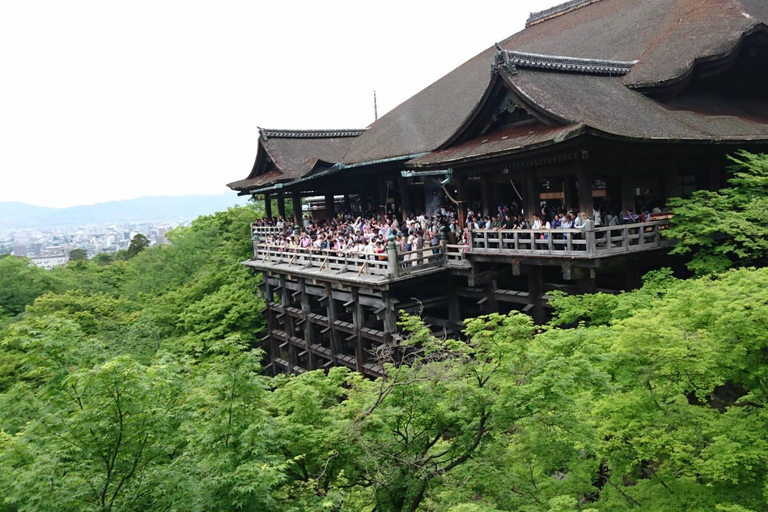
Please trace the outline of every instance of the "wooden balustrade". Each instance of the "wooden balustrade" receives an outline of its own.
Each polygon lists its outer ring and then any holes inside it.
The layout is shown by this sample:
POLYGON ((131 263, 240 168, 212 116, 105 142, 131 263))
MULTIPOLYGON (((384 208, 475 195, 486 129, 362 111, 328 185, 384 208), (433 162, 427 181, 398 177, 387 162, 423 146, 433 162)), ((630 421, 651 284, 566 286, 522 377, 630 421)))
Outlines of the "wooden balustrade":
POLYGON ((446 264, 450 267, 461 267, 470 266, 470 264, 466 257, 469 247, 468 245, 447 244, 445 247, 446 253, 445 251, 446 264))
POLYGON ((255 247, 254 261, 267 264, 284 264, 321 272, 356 272, 360 275, 364 274, 388 276, 390 273, 386 254, 371 254, 359 252, 271 245, 271 244, 257 243, 255 247))
POLYGON ((252 222, 251 227, 251 234, 253 242, 263 242, 267 240, 269 236, 280 236, 285 233, 285 229, 274 226, 262 226, 252 222))
MULTIPOLYGON (((588 259, 604 257, 624 253, 658 249, 670 246, 672 242, 662 239, 661 232, 668 224, 668 220, 586 229, 472 230, 468 246, 443 244, 405 252, 393 250, 378 254, 354 251, 280 246, 254 241, 254 262, 266 265, 284 265, 327 274, 357 273, 357 278, 364 275, 395 278, 434 268, 471 266, 467 256, 473 254, 484 254, 521 257, 562 257, 588 259)), ((278 228, 258 226, 258 236, 278 228)))
POLYGON ((660 231, 668 225, 668 220, 586 229, 538 229, 516 230, 475 230, 470 232, 470 252, 518 255, 547 255, 589 258, 626 252, 647 250, 665 247, 670 243, 661 237, 660 231))
POLYGON ((400 268, 397 274, 402 275, 411 274, 428 268, 439 267, 444 267, 446 262, 445 253, 443 247, 439 245, 432 247, 432 246, 405 252, 397 253, 400 268))

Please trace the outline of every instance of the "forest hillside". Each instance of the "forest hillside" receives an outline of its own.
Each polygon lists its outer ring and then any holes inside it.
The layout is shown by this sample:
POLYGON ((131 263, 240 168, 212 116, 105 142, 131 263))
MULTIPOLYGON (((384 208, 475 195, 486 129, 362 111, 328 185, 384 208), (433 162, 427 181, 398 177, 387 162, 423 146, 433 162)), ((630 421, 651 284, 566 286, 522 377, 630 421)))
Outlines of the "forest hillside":
POLYGON ((677 279, 666 269, 646 275, 641 290, 617 295, 555 296, 552 323, 536 327, 525 314, 491 315, 469 320, 462 341, 436 336, 415 317, 400 317, 404 359, 386 361, 388 377, 373 382, 343 368, 273 378, 263 374, 258 344, 264 329, 258 276, 240 264, 252 254, 248 224, 262 213, 251 205, 203 217, 169 235, 172 244, 114 258, 70 262, 68 266, 47 272, 13 256, 0 259, 0 511, 348 511, 556 512, 687 511, 756 512, 768 509, 768 269, 761 267, 767 252, 759 229, 746 229, 768 195, 766 158, 744 155, 729 190, 701 193, 677 203, 674 235, 684 240, 677 251, 692 252, 693 279, 677 279))

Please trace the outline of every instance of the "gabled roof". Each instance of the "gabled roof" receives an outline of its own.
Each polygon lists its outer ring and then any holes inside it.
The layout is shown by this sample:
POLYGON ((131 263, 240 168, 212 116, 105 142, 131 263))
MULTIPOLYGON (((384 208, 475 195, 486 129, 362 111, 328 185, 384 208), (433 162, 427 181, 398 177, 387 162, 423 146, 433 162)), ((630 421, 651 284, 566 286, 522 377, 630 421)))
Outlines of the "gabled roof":
POLYGON ((276 182, 290 181, 304 177, 312 171, 319 162, 339 162, 348 149, 353 139, 363 133, 362 129, 315 130, 280 130, 259 128, 259 137, 257 155, 252 171, 246 179, 228 183, 229 187, 235 190, 246 190, 276 182))
MULTIPOLYGON (((684 79, 697 62, 729 54, 738 46, 743 36, 768 21, 768 2, 761 0, 583 0, 564 4, 541 16, 534 15, 528 28, 499 43, 500 48, 520 57, 535 55, 537 60, 572 58, 584 64, 596 60, 606 69, 611 62, 623 63, 622 67, 632 66, 619 83, 629 87, 648 88, 684 79)), ((344 158, 345 162, 366 161, 434 150, 452 137, 475 109, 489 83, 488 63, 494 61, 494 47, 479 54, 382 117, 354 142, 344 158)))
MULTIPOLYGON (((768 34, 768 0, 574 0, 530 16, 526 29, 483 51, 383 116, 365 131, 338 130, 307 132, 273 130, 264 132, 258 149, 264 158, 255 165, 249 180, 277 169, 281 174, 274 180, 283 181, 305 177, 319 161, 351 165, 440 151, 442 157, 422 156, 413 163, 428 165, 452 154, 449 159, 476 157, 486 148, 506 152, 534 145, 554 143, 576 131, 608 134, 612 136, 658 140, 763 140, 767 138, 765 112, 768 108, 761 103, 750 105, 734 104, 714 112, 700 96, 682 101, 655 101, 649 95, 661 98, 677 95, 693 78, 725 70, 744 42, 756 34, 768 34), (489 123, 479 118, 494 113, 485 103, 499 100, 506 92, 499 87, 498 76, 503 77, 503 86, 542 124, 529 133, 511 128, 506 137, 483 144, 483 130, 489 123)), ((736 100, 717 98, 720 103, 736 100)))

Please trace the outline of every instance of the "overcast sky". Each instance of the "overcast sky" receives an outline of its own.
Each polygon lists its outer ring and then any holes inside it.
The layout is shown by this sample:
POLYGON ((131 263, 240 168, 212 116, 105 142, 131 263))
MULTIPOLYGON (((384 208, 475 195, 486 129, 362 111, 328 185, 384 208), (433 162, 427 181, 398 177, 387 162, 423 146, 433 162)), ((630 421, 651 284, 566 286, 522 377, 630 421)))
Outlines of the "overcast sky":
POLYGON ((0 201, 17 201, 44 206, 69 206, 152 195, 218 194, 227 191, 225 183, 246 177, 256 155, 257 126, 272 128, 362 128, 373 122, 373 89, 377 91, 380 116, 490 45, 522 29, 529 13, 557 4, 559 0, 471 1, 306 1, 147 1, 11 0, 0 2, 0 201))

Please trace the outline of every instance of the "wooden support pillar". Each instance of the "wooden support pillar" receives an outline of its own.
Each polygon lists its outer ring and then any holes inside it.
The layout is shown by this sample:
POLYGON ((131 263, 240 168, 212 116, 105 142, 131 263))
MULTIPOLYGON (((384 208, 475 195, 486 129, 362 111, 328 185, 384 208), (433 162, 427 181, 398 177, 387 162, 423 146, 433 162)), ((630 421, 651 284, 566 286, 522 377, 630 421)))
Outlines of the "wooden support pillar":
MULTIPOLYGON (((288 361, 292 371, 298 365, 298 360, 296 348, 292 341, 295 336, 294 323, 293 317, 286 312, 284 315, 285 330, 285 334, 288 341, 289 358, 288 361)), ((281 296, 281 301, 284 308, 291 306, 291 295, 286 285, 286 277, 282 273, 280 276, 281 296)))
POLYGON ((265 215, 267 219, 271 219, 272 217, 272 212, 271 195, 269 194, 264 194, 265 211, 265 215))
POLYGON ((284 197, 281 193, 277 195, 277 200, 278 214, 281 218, 285 219, 286 217, 285 202, 284 197))
POLYGON ((581 165, 576 168, 576 176, 578 188, 578 199, 580 212, 586 213, 589 217, 593 217, 594 209, 592 193, 592 178, 591 173, 585 166, 581 165))
POLYGON ((334 198, 333 194, 325 194, 325 204, 326 220, 330 222, 335 216, 335 205, 334 198))
POLYGON ((667 202, 667 200, 673 197, 677 197, 678 195, 677 183, 678 173, 676 166, 672 165, 664 170, 664 193, 665 205, 667 202))
POLYGON ((565 175, 562 180, 563 182, 563 206, 568 210, 572 209, 575 205, 576 196, 574 192, 574 176, 569 175, 565 175))
POLYGON ((642 285, 642 276, 640 270, 634 265, 629 265, 624 271, 625 291, 631 291, 640 288, 642 285))
POLYGON ((395 333, 397 329, 396 321, 395 306, 394 301, 389 292, 383 292, 382 296, 385 306, 384 327, 384 331, 389 334, 395 333))
POLYGON ((337 361, 337 356, 342 354, 342 349, 338 331, 336 329, 335 322, 337 318, 336 315, 336 307, 332 293, 332 287, 330 283, 326 282, 325 285, 325 292, 327 299, 327 317, 329 322, 330 334, 330 347, 332 360, 335 364, 337 361))
POLYGON ((524 216, 531 222, 533 215, 539 215, 539 198, 538 181, 533 170, 526 173, 525 192, 524 216))
POLYGON ((498 303, 495 297, 494 293, 497 287, 496 280, 492 280, 483 284, 485 299, 485 301, 482 306, 482 310, 484 314, 497 313, 499 310, 498 303))
MULTIPOLYGON (((491 209, 492 207, 490 197, 490 178, 488 174, 482 174, 480 178, 480 187, 483 215, 491 215, 491 209)), ((497 212, 493 212, 494 214, 497 212)))
POLYGON ((465 226, 467 217, 467 194, 465 177, 461 175, 455 175, 455 181, 457 193, 457 200, 459 201, 458 210, 458 218, 460 226, 465 226))
POLYGON ((364 347, 364 342, 361 329, 365 324, 365 315, 363 306, 359 300, 359 290, 356 286, 351 289, 352 295, 352 300, 354 301, 353 318, 354 331, 356 346, 355 352, 356 358, 356 370, 360 373, 364 373, 366 358, 364 347))
POLYGON ((292 203, 294 215, 294 224, 298 226, 302 226, 302 218, 301 197, 299 192, 292 192, 292 203))
MULTIPOLYGON (((457 334, 460 332, 459 324, 462 320, 461 315, 460 301, 456 293, 452 293, 449 300, 448 311, 449 320, 454 329, 457 334)), ((450 289, 455 290, 458 285, 457 280, 453 275, 449 275, 450 285, 450 289)))
POLYGON ((401 199, 401 204, 402 220, 405 221, 409 217, 411 210, 410 197, 409 193, 408 182, 406 178, 400 177, 398 179, 398 188, 400 189, 401 199))
POLYGON ((634 177, 630 172, 626 172, 620 176, 621 204, 622 212, 629 210, 635 211, 636 209, 635 200, 634 177))
POLYGON ((543 294, 544 289, 543 282, 543 273, 540 267, 530 267, 528 270, 528 286, 530 313, 534 321, 538 324, 544 323, 546 318, 544 309, 541 303, 541 297, 543 294))
POLYGON ((277 340, 274 337, 272 332, 274 328, 274 314, 271 308, 273 301, 273 294, 270 282, 269 281, 269 277, 265 274, 263 278, 265 301, 266 307, 268 339, 269 345, 270 361, 272 368, 272 374, 277 376, 277 367, 275 360, 278 356, 279 352, 277 340))
POLYGON ((305 349, 308 354, 308 370, 311 371, 317 369, 317 361, 316 356, 312 351, 312 345, 315 344, 313 327, 309 320, 309 314, 311 313, 311 309, 309 296, 306 290, 306 282, 304 278, 299 278, 298 281, 303 318, 305 349))
POLYGON ((597 292, 595 270, 592 268, 588 269, 583 269, 583 273, 578 277, 577 282, 577 289, 579 294, 593 294, 597 292))
POLYGON ((386 177, 380 176, 378 182, 378 196, 377 198, 378 202, 378 206, 377 210, 382 216, 386 214, 387 203, 388 193, 387 186, 387 182, 386 177))

